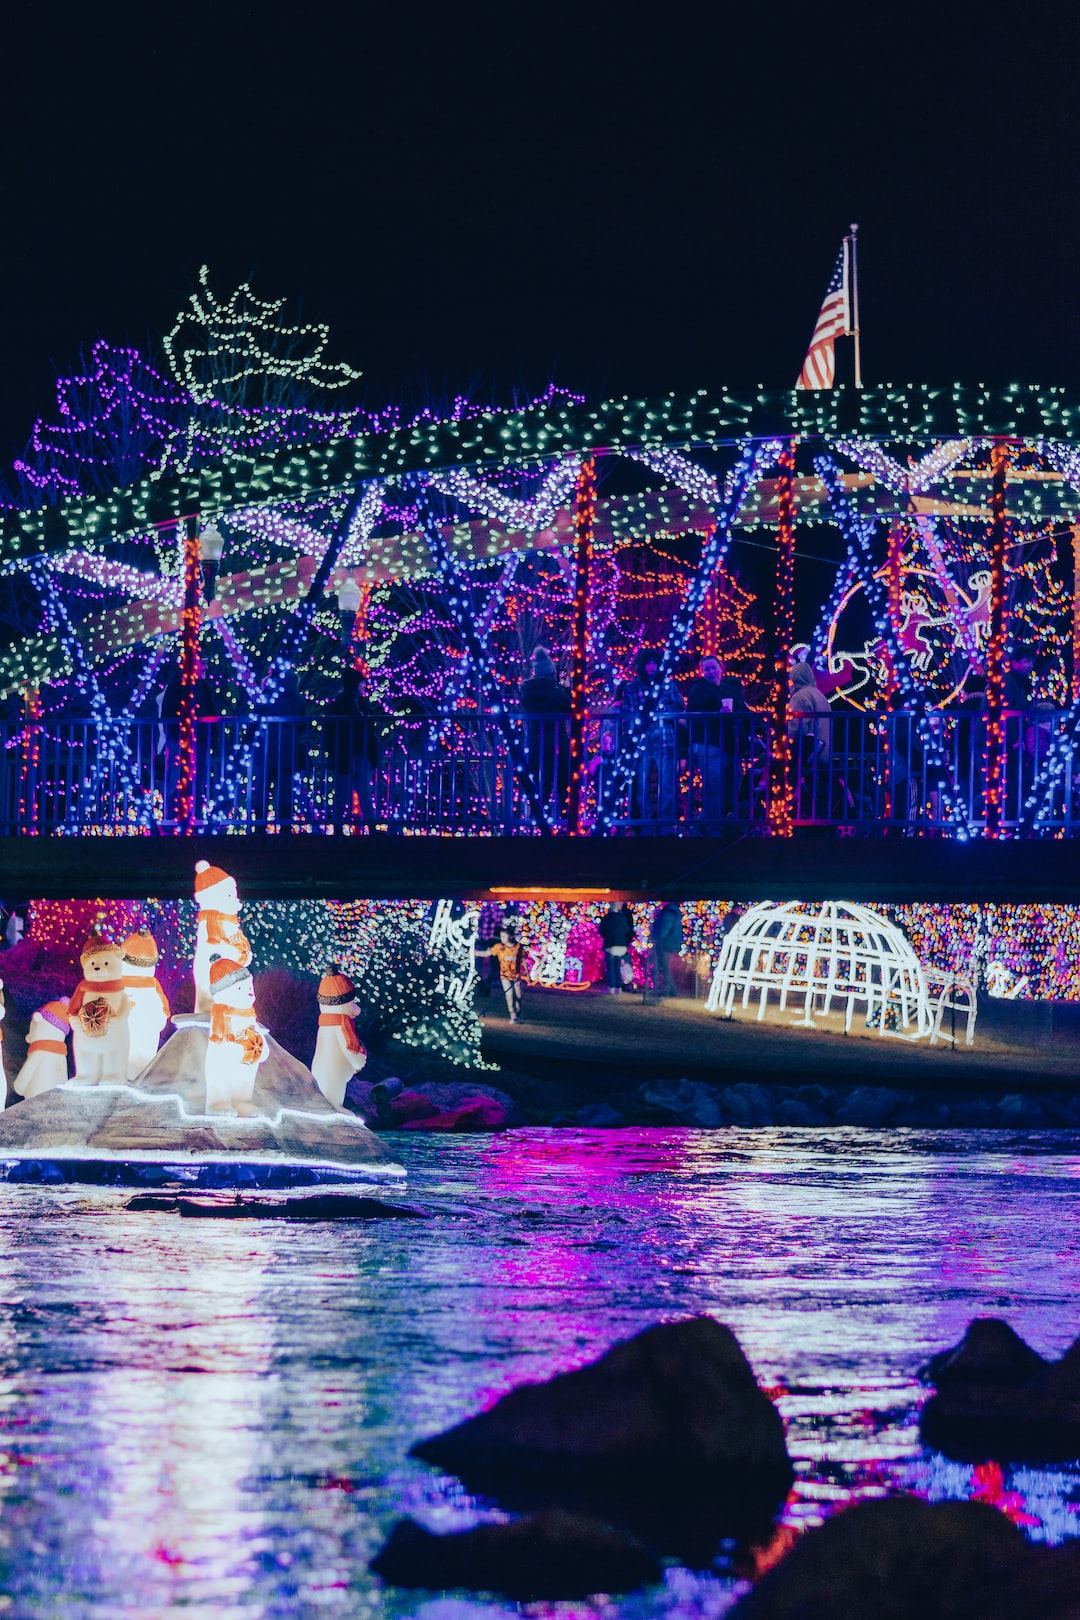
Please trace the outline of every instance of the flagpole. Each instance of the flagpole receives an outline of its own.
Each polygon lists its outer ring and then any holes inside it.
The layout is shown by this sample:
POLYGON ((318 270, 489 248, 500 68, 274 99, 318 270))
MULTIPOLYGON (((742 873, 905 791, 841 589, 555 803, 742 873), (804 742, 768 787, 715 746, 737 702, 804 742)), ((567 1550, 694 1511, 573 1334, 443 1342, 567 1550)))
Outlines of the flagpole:
POLYGON ((851 283, 851 302, 852 334, 854 341, 854 386, 858 389, 862 389, 861 358, 861 341, 859 315, 857 257, 857 239, 858 225, 853 223, 850 227, 850 234, 847 240, 849 244, 849 264, 851 283))

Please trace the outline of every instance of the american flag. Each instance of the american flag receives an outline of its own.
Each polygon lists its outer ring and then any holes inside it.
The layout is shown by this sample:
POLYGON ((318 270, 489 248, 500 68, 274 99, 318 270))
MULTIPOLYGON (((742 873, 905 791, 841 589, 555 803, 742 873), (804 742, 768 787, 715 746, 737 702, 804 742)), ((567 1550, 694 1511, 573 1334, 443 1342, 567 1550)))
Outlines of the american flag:
POLYGON ((833 387, 835 374, 835 340, 838 336, 850 334, 848 268, 848 243, 845 239, 829 282, 825 298, 821 307, 805 360, 796 385, 797 389, 824 389, 833 387))

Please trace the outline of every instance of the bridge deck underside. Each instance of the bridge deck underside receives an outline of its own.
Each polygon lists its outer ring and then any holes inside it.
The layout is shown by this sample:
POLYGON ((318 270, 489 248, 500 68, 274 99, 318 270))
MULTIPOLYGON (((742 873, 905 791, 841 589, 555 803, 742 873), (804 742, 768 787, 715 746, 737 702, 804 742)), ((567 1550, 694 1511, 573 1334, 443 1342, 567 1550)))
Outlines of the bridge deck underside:
POLYGON ((186 898, 191 896, 194 861, 203 857, 235 874, 244 897, 289 900, 313 898, 439 898, 529 895, 579 897, 852 900, 882 901, 1080 903, 1080 843, 1061 839, 957 843, 937 838, 855 839, 809 834, 786 839, 748 837, 685 840, 671 837, 557 839, 498 837, 409 838, 299 835, 153 838, 141 837, 0 838, 0 891, 8 901, 29 898, 186 898))

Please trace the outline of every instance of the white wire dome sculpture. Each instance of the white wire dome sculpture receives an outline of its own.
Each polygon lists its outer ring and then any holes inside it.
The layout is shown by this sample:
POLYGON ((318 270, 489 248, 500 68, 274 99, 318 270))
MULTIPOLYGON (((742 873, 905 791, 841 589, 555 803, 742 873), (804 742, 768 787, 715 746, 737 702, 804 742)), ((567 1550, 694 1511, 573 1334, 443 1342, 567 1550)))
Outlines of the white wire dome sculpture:
POLYGON ((850 1031, 855 1005, 865 1004, 867 1024, 882 1034, 914 1039, 935 1035, 937 1020, 926 973, 901 930, 868 907, 846 902, 833 901, 815 904, 762 902, 749 908, 724 940, 705 1006, 730 1017, 738 995, 745 1010, 755 990, 758 995, 757 1018, 762 1021, 771 992, 777 992, 782 1013, 792 993, 803 996, 803 1016, 795 1022, 813 1028, 815 1016, 827 1015, 837 1003, 845 1012, 845 1032, 850 1031))

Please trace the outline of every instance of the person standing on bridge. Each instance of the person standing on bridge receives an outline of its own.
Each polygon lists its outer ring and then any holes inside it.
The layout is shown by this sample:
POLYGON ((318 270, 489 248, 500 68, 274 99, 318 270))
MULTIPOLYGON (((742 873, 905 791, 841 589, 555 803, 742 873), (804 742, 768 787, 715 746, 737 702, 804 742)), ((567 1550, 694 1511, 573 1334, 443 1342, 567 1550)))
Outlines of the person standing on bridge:
POLYGON ((685 709, 682 695, 673 681, 660 682, 661 659, 656 650, 647 648, 637 654, 635 677, 622 686, 618 701, 624 720, 621 742, 624 748, 634 735, 633 718, 644 712, 648 715, 644 738, 636 737, 640 753, 631 796, 631 821, 645 821, 650 813, 649 791, 654 768, 657 785, 655 821, 670 824, 675 822, 678 752, 678 719, 685 709))
POLYGON ((547 803, 554 789, 560 814, 565 801, 568 779, 566 720, 571 710, 571 692, 559 683, 554 663, 546 648, 536 647, 531 660, 531 675, 520 683, 519 698, 522 711, 527 717, 525 729, 527 759, 534 786, 542 803, 547 803))
POLYGON ((728 762, 737 767, 741 729, 735 721, 719 718, 724 715, 747 714, 748 708, 741 683, 735 678, 725 675, 721 661, 715 654, 702 657, 699 677, 692 683, 687 698, 691 769, 700 776, 702 792, 702 821, 708 823, 722 822, 727 809, 724 793, 725 778, 738 780, 728 762))

